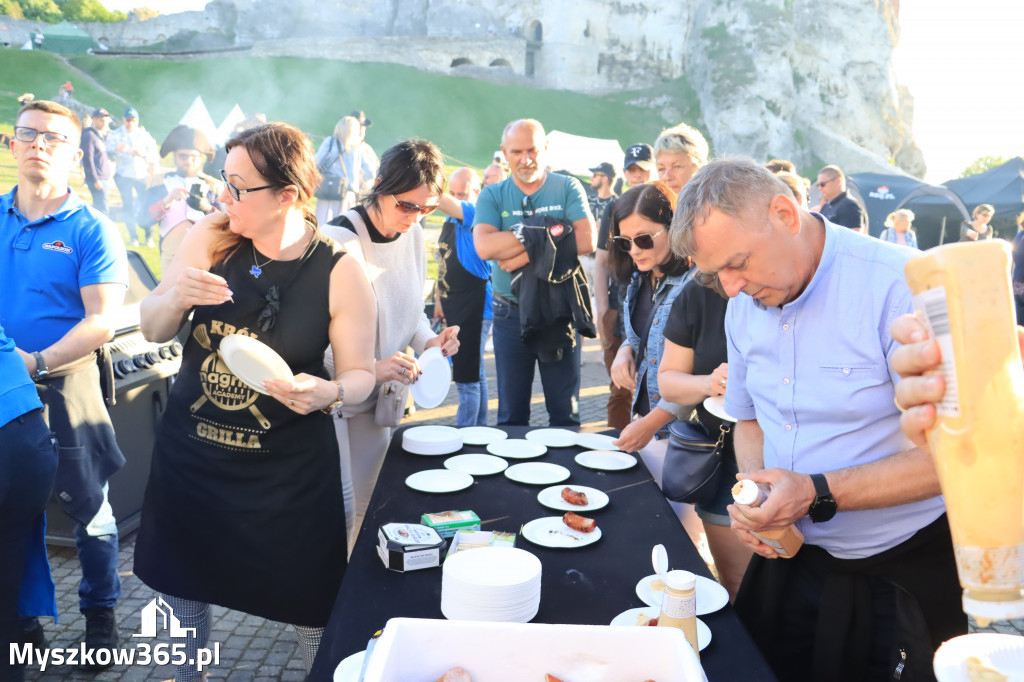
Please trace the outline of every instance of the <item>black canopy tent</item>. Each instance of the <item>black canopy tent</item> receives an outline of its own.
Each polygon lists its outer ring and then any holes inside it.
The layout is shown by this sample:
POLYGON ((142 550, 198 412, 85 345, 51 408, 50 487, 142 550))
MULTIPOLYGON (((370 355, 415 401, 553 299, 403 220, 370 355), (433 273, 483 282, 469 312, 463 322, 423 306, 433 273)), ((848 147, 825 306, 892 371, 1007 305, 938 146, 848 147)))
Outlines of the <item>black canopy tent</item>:
POLYGON ((847 176, 848 193, 860 198, 862 206, 868 212, 869 226, 869 233, 876 238, 883 231, 886 217, 897 208, 900 201, 912 191, 927 183, 907 175, 872 173, 858 173, 847 176))
POLYGON ((1013 239, 1016 232, 1016 218, 1024 209, 1024 159, 1017 157, 983 173, 949 181, 945 185, 958 194, 970 211, 982 203, 991 204, 996 211, 991 223, 997 236, 1013 239))
POLYGON ((970 217, 965 205, 952 189, 939 185, 933 185, 907 175, 897 174, 859 173, 848 176, 848 184, 857 190, 863 201, 869 217, 869 231, 872 236, 879 236, 884 228, 884 221, 890 213, 901 208, 907 208, 915 214, 914 226, 920 249, 926 249, 944 243, 958 240, 961 221, 970 217))

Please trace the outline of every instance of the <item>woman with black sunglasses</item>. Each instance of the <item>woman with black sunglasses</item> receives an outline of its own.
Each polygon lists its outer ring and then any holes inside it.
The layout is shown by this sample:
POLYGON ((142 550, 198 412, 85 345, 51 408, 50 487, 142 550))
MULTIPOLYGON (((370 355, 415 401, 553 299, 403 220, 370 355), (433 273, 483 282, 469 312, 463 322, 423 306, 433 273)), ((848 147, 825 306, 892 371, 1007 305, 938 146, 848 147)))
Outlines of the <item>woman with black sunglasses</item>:
POLYGON ((685 418, 692 409, 662 399, 658 386, 658 368, 664 343, 662 330, 673 302, 688 281, 689 260, 672 254, 668 232, 676 200, 675 193, 663 182, 652 182, 630 189, 615 202, 610 224, 609 267, 613 278, 628 286, 624 305, 625 338, 611 367, 612 380, 619 386, 633 391, 632 414, 637 418, 623 429, 617 444, 625 451, 643 451, 659 434, 665 436, 668 423, 677 418, 685 418))
POLYGON ((420 370, 415 357, 405 352, 410 346, 417 355, 437 345, 445 356, 455 355, 459 349, 458 326, 447 327, 440 335, 434 333, 424 312, 423 291, 426 278, 427 256, 421 218, 437 209, 446 181, 443 158, 438 148, 427 140, 411 139, 398 144, 383 153, 373 188, 362 204, 338 216, 325 227, 325 232, 363 260, 369 273, 378 309, 375 373, 376 387, 366 401, 346 403, 334 422, 342 456, 342 479, 350 542, 355 542, 356 518, 364 516, 391 437, 391 424, 377 412, 382 386, 407 386, 418 379, 420 370))

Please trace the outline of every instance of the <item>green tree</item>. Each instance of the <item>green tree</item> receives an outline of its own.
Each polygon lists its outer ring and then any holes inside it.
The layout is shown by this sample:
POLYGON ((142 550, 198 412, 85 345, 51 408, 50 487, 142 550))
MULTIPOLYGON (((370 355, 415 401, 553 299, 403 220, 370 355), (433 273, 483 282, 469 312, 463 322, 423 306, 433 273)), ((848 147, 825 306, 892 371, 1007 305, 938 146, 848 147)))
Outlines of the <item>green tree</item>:
POLYGON ((25 19, 33 20, 37 20, 49 23, 59 23, 63 17, 59 7, 51 0, 19 0, 25 19))
POLYGON ((13 18, 24 18, 24 14, 18 0, 0 0, 0 14, 9 16, 13 18))
POLYGON ((962 178, 982 173, 1004 163, 1009 159, 1007 157, 987 155, 978 158, 971 163, 961 172, 960 177, 962 178))
POLYGON ((125 20, 125 13, 118 11, 110 11, 97 0, 55 0, 66 20, 76 22, 94 22, 113 23, 125 20))

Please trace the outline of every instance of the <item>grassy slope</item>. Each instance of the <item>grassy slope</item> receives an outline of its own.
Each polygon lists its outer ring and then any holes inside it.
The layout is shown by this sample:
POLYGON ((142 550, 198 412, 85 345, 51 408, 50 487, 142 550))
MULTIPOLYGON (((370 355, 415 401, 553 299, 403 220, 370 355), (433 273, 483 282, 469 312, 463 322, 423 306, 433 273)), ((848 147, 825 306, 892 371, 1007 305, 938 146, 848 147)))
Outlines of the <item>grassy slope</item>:
MULTIPOLYGON (((353 63, 319 59, 234 57, 184 62, 79 56, 70 62, 140 110, 143 123, 160 143, 197 94, 201 95, 217 125, 236 102, 247 113, 263 112, 272 120, 286 120, 318 138, 330 133, 339 117, 359 107, 374 121, 367 139, 379 153, 404 137, 419 136, 436 141, 454 165, 485 166, 499 143, 500 133, 507 121, 521 117, 538 118, 548 128, 586 136, 617 139, 624 147, 639 140, 653 141, 665 124, 656 111, 627 104, 632 98, 666 96, 687 122, 699 123, 700 113, 692 88, 682 79, 643 91, 597 96, 496 84, 423 72, 409 67, 389 64, 353 63)), ((18 106, 16 96, 31 91, 39 98, 53 98, 65 82, 71 80, 77 100, 106 108, 117 116, 125 104, 82 79, 73 69, 51 53, 0 49, 0 132, 10 132, 18 106)), ((8 150, 0 151, 0 192, 7 192, 16 183, 16 170, 8 150)), ((141 246, 139 250, 159 275, 157 250, 141 246)), ((89 201, 80 175, 72 177, 72 187, 89 201)))
MULTIPOLYGON (((389 64, 353 63, 319 59, 234 57, 184 62, 80 56, 70 61, 140 110, 144 124, 160 142, 198 93, 202 96, 216 124, 220 122, 236 102, 247 112, 263 112, 271 119, 290 121, 314 136, 328 135, 339 117, 356 108, 364 109, 374 122, 367 139, 379 152, 404 137, 421 136, 437 142, 450 157, 477 166, 484 165, 498 145, 500 132, 507 121, 519 117, 537 117, 546 127, 586 136, 618 139, 623 147, 639 140, 652 141, 665 124, 656 111, 625 104, 639 93, 596 96, 497 84, 422 72, 412 68, 389 64)), ((90 86, 49 53, 0 50, 0 120, 10 121, 18 104, 8 97, 30 90, 41 97, 52 97, 66 80, 73 82, 77 99, 119 113, 123 104, 90 86)), ((692 91, 685 82, 676 81, 639 94, 668 94, 688 121, 697 118, 692 91)))

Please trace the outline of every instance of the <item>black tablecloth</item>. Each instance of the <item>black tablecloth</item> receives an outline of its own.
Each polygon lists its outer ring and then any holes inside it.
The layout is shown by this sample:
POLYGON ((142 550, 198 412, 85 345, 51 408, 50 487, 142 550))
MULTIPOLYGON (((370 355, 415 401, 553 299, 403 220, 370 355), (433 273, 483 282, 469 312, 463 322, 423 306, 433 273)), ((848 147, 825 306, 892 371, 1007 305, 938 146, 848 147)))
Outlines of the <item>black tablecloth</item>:
MULTIPOLYGON (((376 551, 378 526, 393 522, 419 522, 421 513, 472 509, 482 519, 482 529, 518 532, 522 524, 538 518, 563 514, 539 504, 537 495, 545 486, 519 484, 501 475, 477 477, 473 485, 462 491, 440 495, 417 492, 404 485, 405 477, 418 471, 442 467, 447 456, 417 456, 401 450, 403 428, 395 432, 318 653, 308 681, 329 682, 340 660, 365 648, 369 638, 393 616, 444 619, 440 609, 441 567, 401 573, 385 569, 376 551)), ((645 605, 634 592, 637 581, 652 573, 651 548, 659 542, 667 547, 671 569, 684 569, 710 578, 710 573, 642 462, 627 470, 610 472, 586 469, 573 461, 582 448, 549 448, 547 454, 530 461, 553 462, 567 467, 572 473, 566 484, 589 486, 607 492, 611 502, 603 509, 585 514, 596 520, 604 536, 593 545, 572 549, 538 547, 519 535, 515 545, 536 555, 543 564, 540 610, 532 622, 607 625, 619 612, 645 605)), ((730 606, 701 618, 712 631, 712 642, 701 654, 701 662, 710 682, 771 680, 775 678, 730 606)), ((528 427, 507 427, 510 437, 522 437, 528 427)), ((465 446, 459 453, 487 452, 483 446, 465 446)))

